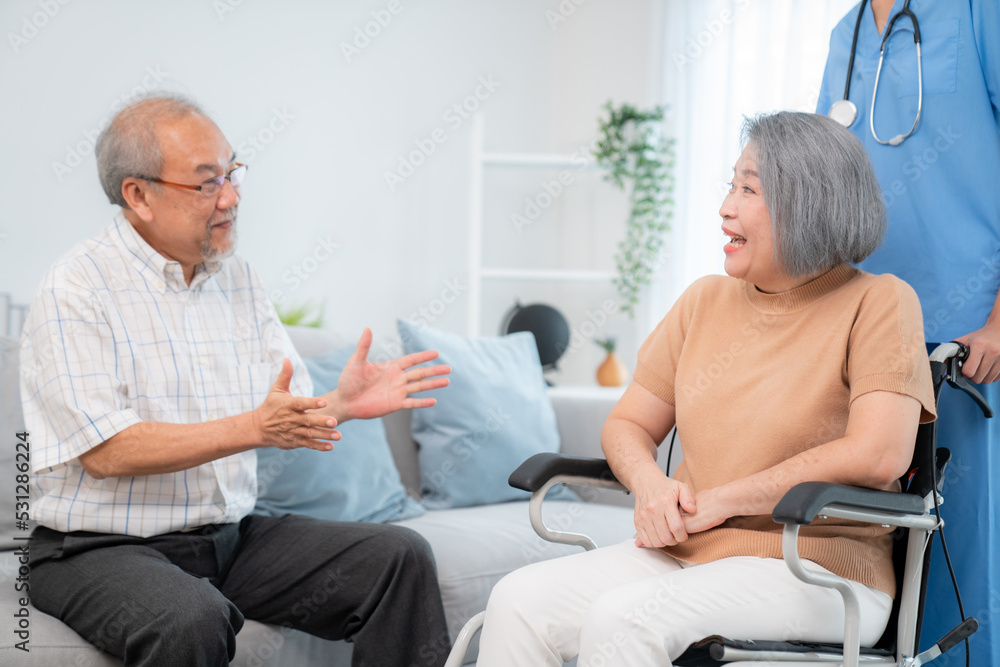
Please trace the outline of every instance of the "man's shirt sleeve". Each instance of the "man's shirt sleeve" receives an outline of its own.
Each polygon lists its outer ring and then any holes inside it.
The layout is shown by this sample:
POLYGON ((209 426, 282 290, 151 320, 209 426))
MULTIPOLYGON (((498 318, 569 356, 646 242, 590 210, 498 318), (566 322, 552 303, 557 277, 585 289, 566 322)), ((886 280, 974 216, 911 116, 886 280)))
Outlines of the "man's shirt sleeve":
POLYGON ((137 412, 127 406, 127 386, 119 369, 126 360, 121 357, 116 347, 129 341, 116 341, 106 317, 102 302, 94 293, 82 288, 49 288, 39 290, 32 305, 23 334, 20 365, 21 385, 26 427, 33 436, 33 472, 65 464, 141 420, 137 412))

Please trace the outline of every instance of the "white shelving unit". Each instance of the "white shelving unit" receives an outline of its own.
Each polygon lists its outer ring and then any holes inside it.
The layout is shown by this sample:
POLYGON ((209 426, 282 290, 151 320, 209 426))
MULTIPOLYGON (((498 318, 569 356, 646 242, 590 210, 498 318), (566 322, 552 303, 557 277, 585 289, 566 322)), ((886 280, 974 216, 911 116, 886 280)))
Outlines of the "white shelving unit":
POLYGON ((501 153, 484 151, 484 122, 481 114, 476 114, 472 120, 472 135, 470 155, 470 176, 471 188, 470 197, 468 262, 469 284, 469 306, 467 320, 467 332, 470 337, 480 335, 481 331, 483 285, 485 281, 498 281, 591 282, 610 282, 615 275, 613 271, 567 269, 526 269, 506 267, 488 267, 483 265, 484 188, 485 170, 492 166, 503 166, 520 168, 565 169, 577 171, 598 171, 602 170, 592 158, 581 163, 579 155, 540 153, 501 153))
POLYGON ((24 322, 27 316, 28 306, 23 304, 16 304, 12 302, 10 293, 0 293, 0 335, 4 335, 16 338, 20 337, 24 322))

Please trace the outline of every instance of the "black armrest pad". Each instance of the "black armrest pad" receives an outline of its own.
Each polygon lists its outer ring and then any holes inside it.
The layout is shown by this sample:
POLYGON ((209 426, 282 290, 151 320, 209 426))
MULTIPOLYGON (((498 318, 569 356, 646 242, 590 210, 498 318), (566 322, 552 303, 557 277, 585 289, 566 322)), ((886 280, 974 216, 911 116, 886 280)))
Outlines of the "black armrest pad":
POLYGON ((510 486, 534 493, 553 477, 557 475, 570 475, 600 479, 615 480, 606 459, 570 456, 553 453, 541 453, 533 456, 522 463, 510 476, 508 481, 510 486))
POLYGON ((883 491, 865 488, 822 482, 805 482, 797 485, 789 490, 776 506, 771 516, 776 523, 807 525, 829 504, 837 504, 863 510, 882 511, 914 515, 921 515, 925 513, 923 500, 916 495, 883 491))

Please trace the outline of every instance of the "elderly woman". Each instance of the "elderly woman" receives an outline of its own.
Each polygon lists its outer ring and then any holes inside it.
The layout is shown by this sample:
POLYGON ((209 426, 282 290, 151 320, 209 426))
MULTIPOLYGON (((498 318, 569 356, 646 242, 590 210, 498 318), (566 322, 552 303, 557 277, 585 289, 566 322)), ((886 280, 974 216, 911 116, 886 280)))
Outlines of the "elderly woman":
MULTIPOLYGON (((640 349, 634 379, 604 425, 601 445, 616 476, 635 495, 635 541, 525 567, 504 578, 490 595, 478 665, 557 666, 579 653, 579 667, 668 665, 692 643, 709 635, 774 640, 843 641, 843 606, 839 593, 799 582, 781 561, 781 530, 769 517, 782 495, 798 482, 816 480, 893 490, 910 462, 918 423, 933 420, 935 408, 918 301, 911 287, 891 275, 870 275, 851 267, 878 247, 886 227, 881 192, 863 147, 849 131, 824 116, 782 112, 746 121, 743 150, 735 165, 731 187, 721 207, 726 276, 703 277, 685 292, 640 349), (655 465, 657 447, 676 423, 686 457, 671 480, 655 465)), ((874 645, 886 626, 895 590, 889 528, 833 519, 802 528, 799 549, 809 567, 848 578, 861 600, 862 644, 874 645)))

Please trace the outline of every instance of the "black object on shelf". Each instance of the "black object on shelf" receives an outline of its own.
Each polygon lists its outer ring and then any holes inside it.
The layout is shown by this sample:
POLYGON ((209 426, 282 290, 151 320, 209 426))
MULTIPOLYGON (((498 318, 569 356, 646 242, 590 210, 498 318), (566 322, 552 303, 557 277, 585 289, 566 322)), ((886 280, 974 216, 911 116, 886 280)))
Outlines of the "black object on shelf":
POLYGON ((500 329, 500 335, 524 331, 529 331, 534 335, 542 367, 545 371, 557 369, 557 362, 569 346, 570 338, 570 328, 566 319, 556 308, 543 304, 531 304, 525 306, 516 301, 514 306, 505 314, 500 329))

